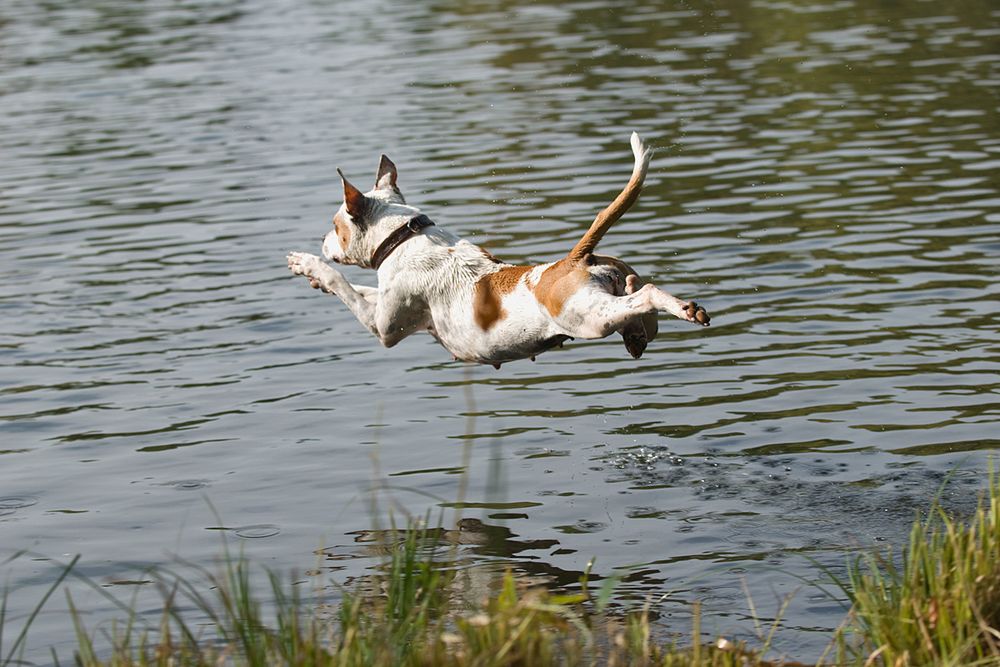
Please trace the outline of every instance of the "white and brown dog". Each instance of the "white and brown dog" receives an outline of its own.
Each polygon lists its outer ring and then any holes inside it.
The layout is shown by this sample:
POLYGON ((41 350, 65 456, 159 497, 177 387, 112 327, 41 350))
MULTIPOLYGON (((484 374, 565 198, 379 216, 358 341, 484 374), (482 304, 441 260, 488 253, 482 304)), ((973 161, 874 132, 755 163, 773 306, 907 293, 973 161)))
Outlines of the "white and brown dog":
POLYGON ((415 332, 427 330, 457 359, 495 365, 536 355, 574 338, 598 339, 619 331, 630 354, 637 359, 657 332, 657 311, 664 311, 686 321, 707 326, 710 320, 705 310, 692 302, 682 301, 643 281, 632 268, 617 258, 593 254, 602 236, 637 200, 652 154, 634 132, 630 141, 635 161, 631 178, 622 192, 598 217, 566 257, 552 263, 535 266, 510 265, 497 259, 485 250, 438 227, 417 208, 407 205, 397 185, 397 167, 383 154, 372 191, 363 194, 342 176, 345 200, 333 219, 334 229, 325 236, 322 249, 326 259, 378 270, 378 288, 351 284, 342 274, 314 255, 292 251, 286 258, 291 272, 308 277, 311 286, 339 296, 361 322, 388 348, 415 332))

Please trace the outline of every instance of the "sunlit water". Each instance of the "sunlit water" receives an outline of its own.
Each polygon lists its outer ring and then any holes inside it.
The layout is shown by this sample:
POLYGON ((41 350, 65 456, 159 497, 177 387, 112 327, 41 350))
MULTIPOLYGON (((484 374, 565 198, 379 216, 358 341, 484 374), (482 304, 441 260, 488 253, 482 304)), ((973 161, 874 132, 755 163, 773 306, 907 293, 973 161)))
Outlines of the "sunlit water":
MULTIPOLYGON (((0 559, 31 550, 3 567, 12 629, 19 627, 58 569, 48 561, 82 554, 79 570, 127 600, 146 567, 183 558, 206 565, 220 552, 220 532, 276 571, 319 571, 307 584, 355 582, 378 561, 359 542, 378 514, 472 516, 497 529, 462 552, 468 563, 506 563, 541 582, 571 587, 592 557, 596 576, 621 575, 616 601, 623 608, 651 599, 663 633, 686 632, 690 601, 703 600, 706 632, 745 638, 754 632, 745 586, 765 621, 792 594, 778 648, 800 657, 816 656, 843 615, 842 604, 800 581, 819 577, 811 558, 839 571, 855 550, 901 543, 911 521, 943 486, 945 503, 961 512, 973 508, 997 434, 997 268, 1000 257, 1000 12, 993 3, 756 2, 688 3, 511 3, 13 2, 0 13, 0 559), (337 300, 315 292, 285 269, 286 250, 316 251, 340 197, 335 167, 367 185, 384 150, 396 161, 406 197, 436 220, 511 262, 545 262, 565 253, 628 177, 632 129, 658 147, 643 196, 601 245, 679 297, 697 298, 714 316, 709 330, 666 319, 642 360, 632 361, 618 339, 581 343, 497 370, 456 363, 426 335, 384 351, 337 300)), ((31 628, 32 657, 44 663, 50 644, 66 655, 72 643, 60 594, 31 628)), ((92 626, 120 614, 78 585, 74 592, 92 626)), ((154 595, 140 611, 158 614, 154 595)))

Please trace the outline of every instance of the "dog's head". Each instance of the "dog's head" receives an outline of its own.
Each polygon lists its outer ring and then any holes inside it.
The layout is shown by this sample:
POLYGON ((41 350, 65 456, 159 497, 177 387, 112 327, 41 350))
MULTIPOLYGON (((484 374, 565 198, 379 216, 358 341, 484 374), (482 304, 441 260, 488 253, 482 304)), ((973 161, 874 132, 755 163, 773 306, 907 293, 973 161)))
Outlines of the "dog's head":
POLYGON ((372 255, 381 242, 394 230, 419 213, 418 209, 406 205, 404 198, 397 185, 397 168, 387 156, 382 154, 373 189, 364 194, 349 182, 339 169, 344 191, 344 200, 333 219, 334 228, 324 238, 322 252, 327 259, 342 264, 351 264, 370 268, 372 255))

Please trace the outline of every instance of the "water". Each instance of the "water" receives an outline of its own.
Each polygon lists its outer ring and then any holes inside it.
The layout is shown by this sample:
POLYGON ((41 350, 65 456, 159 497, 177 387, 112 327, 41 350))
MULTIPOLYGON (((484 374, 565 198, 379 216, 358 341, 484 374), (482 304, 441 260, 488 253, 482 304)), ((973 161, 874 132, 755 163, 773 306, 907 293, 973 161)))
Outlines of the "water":
MULTIPOLYGON (((658 3, 466 3, 68 2, 11 1, 0 17, 0 558, 31 550, 3 567, 16 629, 57 571, 52 562, 81 554, 80 571, 127 599, 149 566, 183 558, 206 565, 220 552, 220 532, 278 571, 317 571, 316 581, 356 582, 376 563, 361 534, 389 512, 477 518, 492 529, 461 547, 469 564, 510 564, 522 576, 570 588, 592 557, 596 576, 621 575, 616 605, 653 600, 663 633, 686 632, 689 601, 703 600, 706 630, 744 638, 754 631, 744 585, 765 619, 793 592, 778 648, 802 658, 819 654, 844 608, 795 577, 818 577, 805 555, 837 569, 859 548, 902 543, 910 522, 952 474, 942 496, 959 513, 973 508, 996 437, 1000 188, 1000 12, 990 3, 766 2, 658 3), (710 330, 666 320, 641 361, 631 361, 618 339, 581 343, 497 370, 456 363, 426 335, 383 350, 338 301, 315 292, 285 269, 286 250, 316 251, 339 199, 335 167, 367 185, 384 150, 400 167, 400 187, 429 216, 513 263, 549 261, 565 253, 628 177, 633 128, 657 146, 644 196, 601 245, 680 297, 697 298, 714 316, 710 330)), ((57 595, 31 629, 32 656, 44 663, 48 644, 69 652, 65 605, 57 595)), ((117 615, 105 600, 74 586, 92 627, 117 615)))

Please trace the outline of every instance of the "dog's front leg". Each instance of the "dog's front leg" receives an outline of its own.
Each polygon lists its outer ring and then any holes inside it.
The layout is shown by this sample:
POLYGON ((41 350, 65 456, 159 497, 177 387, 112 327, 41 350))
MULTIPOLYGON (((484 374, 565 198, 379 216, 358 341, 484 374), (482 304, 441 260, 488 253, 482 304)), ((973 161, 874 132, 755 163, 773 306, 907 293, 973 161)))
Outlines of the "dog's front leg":
POLYGON ((390 278, 387 285, 380 285, 378 300, 375 310, 375 325, 377 334, 385 347, 391 347, 413 333, 431 328, 431 321, 429 308, 423 298, 390 278))
POLYGON ((391 347, 414 332, 428 328, 430 324, 429 312, 425 303, 405 290, 399 289, 391 282, 385 290, 351 283, 338 271, 316 256, 307 253, 291 252, 287 258, 289 268, 294 274, 306 276, 312 286, 339 297, 363 325, 380 340, 385 347, 391 347))
POLYGON ((365 327, 375 335, 381 337, 375 322, 376 309, 378 302, 378 289, 366 286, 355 285, 346 280, 342 274, 315 255, 292 251, 287 257, 288 267, 294 274, 308 277, 311 285, 338 296, 365 327))

